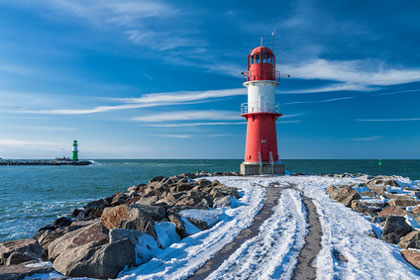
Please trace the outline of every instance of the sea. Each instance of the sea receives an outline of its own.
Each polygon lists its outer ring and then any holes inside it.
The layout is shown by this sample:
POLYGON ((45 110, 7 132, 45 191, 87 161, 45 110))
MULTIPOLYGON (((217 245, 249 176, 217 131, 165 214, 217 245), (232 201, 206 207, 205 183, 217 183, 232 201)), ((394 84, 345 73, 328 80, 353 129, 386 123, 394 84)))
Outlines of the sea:
MULTIPOLYGON (((0 166, 0 241, 12 240, 23 238, 31 238, 39 228, 51 223, 60 216, 68 215, 73 209, 82 207, 89 201, 108 196, 116 192, 123 191, 135 184, 146 183, 154 176, 169 176, 178 174, 205 170, 209 172, 224 171, 239 171, 239 166, 242 160, 212 160, 94 160, 94 164, 87 166, 0 166)), ((373 175, 398 175, 416 180, 420 180, 420 160, 384 160, 380 166, 378 160, 314 160, 284 160, 288 172, 313 174, 332 173, 361 173, 373 175)))

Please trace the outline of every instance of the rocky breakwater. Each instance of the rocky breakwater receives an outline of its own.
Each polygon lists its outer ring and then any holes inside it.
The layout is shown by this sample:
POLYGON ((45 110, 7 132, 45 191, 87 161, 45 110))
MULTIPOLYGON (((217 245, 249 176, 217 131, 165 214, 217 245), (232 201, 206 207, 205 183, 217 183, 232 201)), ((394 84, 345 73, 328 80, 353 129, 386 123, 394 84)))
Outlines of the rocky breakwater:
MULTIPOLYGON (((401 247, 401 254, 407 261, 420 270, 420 188, 419 181, 415 182, 396 176, 378 176, 374 177, 370 176, 357 174, 359 179, 365 177, 365 179, 360 183, 342 186, 331 186, 327 188, 327 192, 330 198, 342 203, 347 207, 351 208, 355 211, 371 217, 376 229, 372 234, 373 237, 381 238, 383 241, 396 244, 401 247)), ((353 176, 346 175, 349 177, 357 177, 353 176)))
POLYGON ((115 278, 123 268, 139 265, 150 260, 156 252, 196 232, 208 229, 218 221, 207 219, 207 214, 215 208, 231 206, 232 202, 239 198, 238 190, 221 184, 218 180, 199 179, 205 176, 240 175, 236 173, 216 173, 198 172, 168 177, 155 177, 146 184, 141 184, 130 187, 127 191, 116 193, 111 196, 90 202, 82 209, 75 209, 70 216, 58 218, 53 224, 40 228, 33 238, 4 242, 0 243, 0 279, 21 279, 30 274, 56 271, 68 277, 115 278), (189 216, 184 214, 199 211, 200 215, 189 216))

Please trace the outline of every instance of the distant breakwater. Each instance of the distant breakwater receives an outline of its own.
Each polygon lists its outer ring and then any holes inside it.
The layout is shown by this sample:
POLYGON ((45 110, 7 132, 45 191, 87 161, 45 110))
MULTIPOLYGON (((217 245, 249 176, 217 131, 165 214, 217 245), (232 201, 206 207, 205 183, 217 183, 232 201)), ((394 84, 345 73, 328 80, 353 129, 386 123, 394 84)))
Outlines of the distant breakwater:
POLYGON ((1 160, 0 162, 0 166, 7 166, 28 165, 71 165, 84 166, 92 164, 92 162, 90 161, 73 161, 47 160, 1 160))

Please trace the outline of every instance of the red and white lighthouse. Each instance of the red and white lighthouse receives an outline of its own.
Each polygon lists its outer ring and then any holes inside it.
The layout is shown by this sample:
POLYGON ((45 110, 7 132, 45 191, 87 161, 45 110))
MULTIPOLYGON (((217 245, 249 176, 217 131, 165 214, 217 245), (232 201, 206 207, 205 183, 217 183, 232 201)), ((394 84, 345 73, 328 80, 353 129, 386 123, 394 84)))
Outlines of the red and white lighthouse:
POLYGON ((275 103, 275 88, 279 85, 280 75, 275 69, 275 54, 267 47, 260 46, 253 49, 248 56, 248 71, 243 73, 245 81, 243 85, 248 88, 248 103, 241 104, 241 115, 247 119, 247 129, 245 159, 240 168, 241 174, 245 175, 268 174, 284 174, 285 169, 284 164, 279 163, 279 159, 277 147, 276 124, 277 117, 282 116, 279 104, 275 103))

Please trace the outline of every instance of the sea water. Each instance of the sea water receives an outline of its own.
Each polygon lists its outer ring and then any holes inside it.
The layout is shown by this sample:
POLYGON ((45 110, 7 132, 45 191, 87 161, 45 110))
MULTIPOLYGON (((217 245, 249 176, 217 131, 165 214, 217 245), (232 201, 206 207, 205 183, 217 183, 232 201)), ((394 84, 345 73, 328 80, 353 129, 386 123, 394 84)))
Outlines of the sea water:
MULTIPOLYGON (((205 170, 211 172, 222 171, 239 171, 240 160, 95 160, 96 163, 89 166, 0 166, 0 241, 32 237, 38 228, 53 222, 57 217, 68 215, 74 208, 83 207, 88 201, 109 196, 115 192, 124 191, 130 186, 141 183, 146 183, 154 176, 169 176, 184 173, 205 170)), ((357 172, 374 175, 398 175, 417 180, 420 179, 420 160, 384 160, 380 167, 377 160, 284 160, 287 171, 316 174, 327 173, 353 173, 357 172)))

